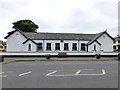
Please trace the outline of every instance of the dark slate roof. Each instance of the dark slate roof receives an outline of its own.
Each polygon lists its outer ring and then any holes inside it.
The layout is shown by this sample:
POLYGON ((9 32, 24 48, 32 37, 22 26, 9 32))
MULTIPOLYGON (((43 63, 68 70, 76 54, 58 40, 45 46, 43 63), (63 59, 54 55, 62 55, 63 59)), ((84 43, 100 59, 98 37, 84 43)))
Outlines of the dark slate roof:
POLYGON ((30 33, 26 32, 25 31, 24 35, 33 40, 88 40, 88 41, 93 39, 96 35, 97 34, 82 34, 68 33, 36 33, 28 32, 30 33))
POLYGON ((11 32, 4 38, 6 39, 15 32, 18 31, 27 39, 24 43, 28 41, 28 40, 32 40, 31 41, 34 42, 33 40, 78 40, 89 41, 87 44, 89 45, 95 41, 96 41, 100 44, 97 40, 99 37, 105 33, 112 39, 114 40, 115 39, 111 37, 106 31, 96 34, 85 34, 71 33, 49 33, 35 32, 23 32, 18 29, 17 28, 14 32, 13 30, 11 34, 11 32))
MULTIPOLYGON (((98 43, 97 39, 105 33, 113 40, 115 39, 109 35, 106 31, 104 31, 99 33, 92 39, 92 40, 87 43, 89 45, 93 43, 95 41, 97 41, 98 43)), ((99 43, 100 43, 101 42, 99 42, 99 43)))
POLYGON ((115 38, 116 41, 120 40, 120 36, 116 37, 115 38))
POLYGON ((104 33, 106 31, 102 32, 101 32, 96 35, 91 41, 86 44, 90 45, 92 43, 104 33))
POLYGON ((0 44, 5 45, 6 45, 6 42, 5 42, 1 40, 0 39, 0 44))

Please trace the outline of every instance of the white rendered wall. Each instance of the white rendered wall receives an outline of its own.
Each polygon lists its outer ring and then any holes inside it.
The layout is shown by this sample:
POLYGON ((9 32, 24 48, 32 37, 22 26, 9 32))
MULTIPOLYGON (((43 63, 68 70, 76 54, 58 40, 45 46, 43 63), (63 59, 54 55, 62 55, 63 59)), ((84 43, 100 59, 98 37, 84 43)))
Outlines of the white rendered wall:
MULTIPOLYGON (((62 52, 60 51, 65 52, 80 52, 81 50, 81 43, 85 43, 85 44, 89 42, 90 41, 86 41, 70 40, 63 40, 63 42, 60 41, 62 40, 33 40, 37 43, 42 43, 43 47, 43 51, 46 51, 46 44, 49 43, 51 43, 51 51, 47 51, 48 52, 59 52, 59 51, 62 52), (72 51, 72 43, 77 43, 77 51, 72 51), (69 45, 69 51, 64 51, 64 43, 68 43, 69 45), (55 49, 55 43, 60 43, 60 49, 61 50, 57 51, 55 49)), ((29 41, 24 44, 22 43, 27 40, 20 32, 16 31, 16 32, 7 38, 7 52, 23 52, 23 51, 27 52, 28 50, 28 44, 31 44, 31 51, 36 52, 37 50, 37 45, 30 41, 29 41)), ((98 51, 102 50, 106 51, 110 52, 108 51, 113 51, 113 41, 110 37, 109 38, 107 34, 105 34, 103 35, 99 38, 97 39, 99 43, 100 42, 102 44, 100 48, 100 45, 96 42, 92 43, 88 48, 88 51, 93 51, 94 49, 94 45, 96 45, 97 52, 98 51), (106 37, 103 37, 104 36, 106 37)), ((86 50, 87 52, 87 48, 86 46, 86 50)))
POLYGON ((94 45, 96 45, 96 51, 100 51, 101 49, 101 47, 96 41, 94 42, 90 45, 88 47, 88 51, 94 51, 94 45))
POLYGON ((98 41, 102 44, 101 46, 101 50, 105 51, 109 51, 107 52, 112 51, 113 51, 113 41, 107 34, 103 34, 99 39, 98 37, 98 41))
POLYGON ((30 40, 28 41, 24 44, 24 51, 27 52, 36 52, 37 50, 37 45, 31 41, 30 40), (28 50, 28 47, 30 43, 31 45, 31 51, 28 50))
POLYGON ((44 49, 45 52, 46 50, 46 45, 47 43, 51 43, 51 51, 56 51, 55 48, 55 43, 60 43, 60 50, 57 50, 57 52, 61 51, 60 52, 62 51, 63 53, 64 49, 64 43, 68 43, 69 51, 65 51, 65 52, 69 52, 72 51, 72 43, 77 43, 77 52, 78 50, 78 41, 76 40, 77 41, 73 40, 63 40, 63 42, 60 41, 62 40, 44 40, 44 46, 45 44, 44 49))
MULTIPOLYGON (((42 43, 43 47, 43 51, 46 51, 46 45, 48 44, 46 43, 51 43, 51 51, 47 51, 48 52, 78 52, 81 51, 81 43, 85 43, 86 44, 90 41, 85 41, 71 40, 63 40, 63 42, 60 41, 62 40, 33 40, 37 43, 42 43), (77 43, 77 51, 73 51, 72 49, 72 45, 73 43, 77 43), (56 51, 55 48, 55 43, 60 43, 60 50, 58 50, 56 51), (67 51, 64 50, 64 43, 68 43, 68 46, 69 50, 67 51)), ((87 52, 87 48, 86 46, 86 50, 87 52)))
POLYGON ((22 44, 25 40, 26 42, 26 39, 20 32, 16 31, 16 32, 7 38, 7 50, 6 48, 7 52, 23 52, 24 50, 24 45, 22 44))
MULTIPOLYGON (((79 47, 82 48, 79 46, 78 45, 80 45, 77 40, 63 40, 63 42, 60 41, 62 40, 33 40, 37 43, 42 43, 43 47, 43 51, 46 51, 46 45, 48 44, 46 43, 51 43, 51 51, 48 51, 46 52, 78 52, 79 47), (77 47, 77 51, 73 51, 72 48, 72 43, 77 43, 77 47), (60 50, 58 50, 56 51, 55 48, 55 43, 60 43, 60 50), (68 46, 69 50, 67 51, 64 50, 64 43, 68 43, 68 46)), ((84 41, 83 42, 84 44, 84 41)), ((85 43, 86 43, 86 42, 85 41, 85 43)))

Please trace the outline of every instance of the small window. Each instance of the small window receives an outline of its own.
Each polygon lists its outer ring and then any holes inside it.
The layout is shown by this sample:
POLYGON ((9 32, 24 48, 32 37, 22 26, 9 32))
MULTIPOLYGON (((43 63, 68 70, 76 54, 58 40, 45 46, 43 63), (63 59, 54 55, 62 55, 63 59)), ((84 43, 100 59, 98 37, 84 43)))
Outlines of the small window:
POLYGON ((16 33, 16 36, 20 34, 16 33))
POLYGON ((28 51, 31 51, 31 44, 29 44, 28 47, 28 51))
POLYGON ((55 43, 55 50, 60 50, 60 43, 55 43))
POLYGON ((60 41, 63 42, 63 40, 60 41))
POLYGON ((106 37, 104 36, 103 36, 104 38, 106 37))
POLYGON ((120 46, 118 46, 118 50, 120 50, 120 46))
POLYGON ((69 50, 68 47, 68 43, 64 43, 64 50, 69 50))
POLYGON ((96 51, 96 45, 94 45, 94 51, 96 51))
POLYGON ((72 48, 73 51, 77 51, 77 43, 73 43, 72 48))
POLYGON ((51 43, 47 43, 46 50, 51 50, 51 43))
POLYGON ((81 43, 81 51, 85 51, 85 43, 81 43))
POLYGON ((120 43, 120 41, 117 42, 120 43))
POLYGON ((38 43, 38 50, 42 50, 42 43, 38 43))
POLYGON ((115 44, 116 43, 115 39, 113 43, 115 44))
POLYGON ((0 48, 3 48, 3 46, 0 46, 0 48))
POLYGON ((116 50, 116 46, 113 46, 113 49, 116 50))

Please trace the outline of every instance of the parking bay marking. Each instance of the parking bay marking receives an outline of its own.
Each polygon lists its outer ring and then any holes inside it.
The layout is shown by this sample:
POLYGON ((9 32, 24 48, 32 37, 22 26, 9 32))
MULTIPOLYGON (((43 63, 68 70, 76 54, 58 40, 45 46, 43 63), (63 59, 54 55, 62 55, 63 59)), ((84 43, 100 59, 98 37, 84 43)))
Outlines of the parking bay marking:
POLYGON ((51 76, 49 75, 53 74, 57 72, 57 70, 54 70, 54 71, 47 74, 45 75, 47 76, 51 76))
POLYGON ((0 72, 0 77, 7 77, 7 75, 2 75, 6 72, 0 72))
POLYGON ((31 73, 33 72, 32 71, 26 72, 25 73, 19 74, 19 76, 23 76, 31 73))
POLYGON ((54 71, 47 74, 45 75, 48 76, 99 76, 107 74, 106 73, 105 69, 102 69, 102 73, 94 74, 80 74, 81 70, 79 70, 74 74, 66 74, 54 75, 57 71, 57 70, 54 71))
POLYGON ((0 72, 0 75, 4 74, 6 72, 0 72))
POLYGON ((82 70, 78 70, 75 74, 76 75, 78 75, 81 71, 82 70))

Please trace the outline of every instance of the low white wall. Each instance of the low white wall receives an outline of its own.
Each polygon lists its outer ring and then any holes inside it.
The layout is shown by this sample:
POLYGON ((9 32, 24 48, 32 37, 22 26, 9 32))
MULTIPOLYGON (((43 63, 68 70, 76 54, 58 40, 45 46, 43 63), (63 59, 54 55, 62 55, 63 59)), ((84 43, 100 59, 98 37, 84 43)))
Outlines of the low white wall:
MULTIPOLYGON (((31 55, 29 56, 36 55, 42 55, 40 56, 49 54, 52 55, 58 55, 58 53, 56 52, 39 52, 41 53, 31 52, 22 53, 18 53, 14 52, 16 53, 10 52, 0 52, 0 55, 31 55)), ((97 53, 95 52, 68 52, 67 55, 95 55, 97 53)), ((101 55, 118 55, 118 52, 100 52, 101 55)))

